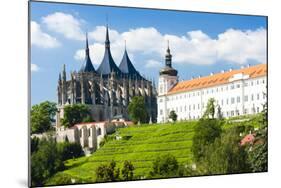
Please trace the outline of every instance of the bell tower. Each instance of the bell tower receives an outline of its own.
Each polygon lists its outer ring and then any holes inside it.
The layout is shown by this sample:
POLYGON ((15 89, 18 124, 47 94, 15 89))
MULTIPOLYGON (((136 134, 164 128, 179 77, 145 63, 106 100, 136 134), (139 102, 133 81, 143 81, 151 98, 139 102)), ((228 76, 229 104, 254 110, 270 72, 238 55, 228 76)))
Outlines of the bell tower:
POLYGON ((163 122, 167 122, 168 120, 169 112, 167 112, 167 98, 167 94, 170 89, 177 84, 178 80, 178 75, 177 77, 178 71, 172 67, 172 56, 170 52, 169 44, 169 40, 168 43, 168 44, 165 57, 165 67, 163 68, 159 71, 158 90, 158 98, 157 96, 158 103, 157 101, 158 107, 158 112, 157 121, 158 123, 163 122))

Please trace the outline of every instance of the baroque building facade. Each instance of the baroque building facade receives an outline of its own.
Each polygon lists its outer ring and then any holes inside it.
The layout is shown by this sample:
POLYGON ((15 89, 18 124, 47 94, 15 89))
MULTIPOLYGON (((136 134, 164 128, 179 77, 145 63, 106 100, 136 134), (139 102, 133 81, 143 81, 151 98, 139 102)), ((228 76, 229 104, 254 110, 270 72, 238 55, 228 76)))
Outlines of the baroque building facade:
POLYGON ((58 109, 57 118, 57 127, 60 127, 60 119, 63 118, 64 112, 64 108, 66 105, 79 104, 85 104, 90 108, 92 117, 95 121, 109 121, 116 117, 120 118, 129 119, 128 110, 128 105, 134 96, 144 96, 146 108, 150 119, 153 123, 157 121, 157 98, 156 100, 157 93, 154 82, 145 78, 135 69, 128 55, 126 48, 125 49, 123 57, 119 66, 116 65, 112 57, 110 49, 110 44, 108 26, 106 28, 105 46, 104 57, 97 70, 94 68, 90 56, 87 34, 86 38, 85 61, 81 68, 78 72, 75 71, 70 73, 70 79, 67 79, 65 66, 64 64, 62 72, 59 76, 57 88, 58 109))
MULTIPOLYGON (((172 66, 172 56, 168 46, 166 57, 165 67, 160 70, 159 75, 157 104, 158 108, 157 122, 161 123, 169 121, 169 115, 172 110, 174 110, 178 116, 178 120, 189 120, 201 118, 205 112, 208 101, 211 98, 215 98, 216 112, 220 107, 221 115, 226 118, 240 115, 255 114, 261 112, 265 103, 267 102, 267 64, 261 64, 245 67, 241 67, 241 69, 224 71, 214 74, 212 73, 208 76, 201 77, 190 79, 192 80, 179 81, 178 72, 172 66)), ((219 116, 217 112, 215 116, 219 116)))

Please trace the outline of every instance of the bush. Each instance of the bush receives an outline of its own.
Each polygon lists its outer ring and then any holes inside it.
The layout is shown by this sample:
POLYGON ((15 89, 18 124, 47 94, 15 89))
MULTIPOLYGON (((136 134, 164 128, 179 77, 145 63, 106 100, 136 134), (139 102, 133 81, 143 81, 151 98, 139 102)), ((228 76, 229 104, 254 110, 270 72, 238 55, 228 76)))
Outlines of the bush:
POLYGON ((115 169, 116 165, 116 163, 113 159, 108 165, 103 164, 97 167, 96 172, 97 181, 100 182, 115 181, 119 179, 119 175, 120 171, 119 168, 115 169))
POLYGON ((121 170, 123 180, 132 180, 134 175, 133 170, 134 172, 134 167, 132 163, 129 161, 125 160, 123 165, 122 172, 121 170))
POLYGON ((173 155, 169 154, 165 154, 167 155, 158 156, 154 162, 153 163, 153 169, 150 173, 151 176, 154 177, 174 177, 178 176, 179 172, 178 174, 179 165, 176 159, 173 155))

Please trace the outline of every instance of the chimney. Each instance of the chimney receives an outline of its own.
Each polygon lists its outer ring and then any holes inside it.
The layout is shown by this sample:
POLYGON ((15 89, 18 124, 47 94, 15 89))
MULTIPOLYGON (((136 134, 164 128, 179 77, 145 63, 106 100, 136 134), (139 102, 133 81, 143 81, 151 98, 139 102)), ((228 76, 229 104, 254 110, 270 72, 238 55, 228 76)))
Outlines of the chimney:
POLYGON ((224 73, 226 71, 222 70, 221 69, 221 73, 224 73))

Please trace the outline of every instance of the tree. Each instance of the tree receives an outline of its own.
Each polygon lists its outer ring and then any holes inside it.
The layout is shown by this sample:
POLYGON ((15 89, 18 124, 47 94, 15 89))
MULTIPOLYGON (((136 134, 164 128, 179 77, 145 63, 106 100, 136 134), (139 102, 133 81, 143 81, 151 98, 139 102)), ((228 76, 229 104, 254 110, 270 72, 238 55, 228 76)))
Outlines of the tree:
POLYGON ((193 138, 192 151, 196 162, 199 162, 205 154, 209 145, 213 143, 217 137, 219 137, 222 131, 221 126, 221 121, 214 119, 200 119, 197 124, 194 131, 195 131, 193 138))
POLYGON ((268 124, 267 113, 267 103, 266 103, 260 116, 261 116, 260 122, 261 126, 260 130, 257 132, 254 144, 253 146, 249 146, 253 149, 249 149, 248 153, 248 160, 252 172, 264 172, 268 170, 268 144, 267 140, 268 140, 267 130, 268 124))
POLYGON ((222 111, 220 105, 218 105, 217 108, 218 119, 221 119, 219 120, 223 119, 223 116, 222 111))
POLYGON ((215 111, 215 100, 214 98, 210 98, 208 101, 207 105, 206 110, 203 116, 205 118, 209 118, 211 116, 212 119, 214 119, 215 111))
POLYGON ((47 131, 51 129, 51 124, 53 120, 54 122, 54 117, 56 113, 57 109, 56 107, 56 103, 46 101, 39 104, 33 105, 31 109, 31 133, 42 133, 47 131))
POLYGON ((75 158, 79 157, 83 155, 83 151, 81 145, 78 143, 71 143, 67 142, 57 143, 58 150, 61 156, 61 159, 64 161, 68 159, 75 158))
POLYGON ((230 128, 225 131, 220 137, 216 138, 215 142, 209 145, 206 152, 201 161, 200 165, 204 167, 205 174, 223 174, 236 173, 249 172, 249 166, 247 162, 247 153, 244 148, 244 147, 239 144, 240 140, 239 133, 236 128, 230 128))
POLYGON ((32 139, 31 137, 31 141, 30 145, 31 143, 30 151, 31 149, 31 155, 34 151, 35 152, 38 150, 39 140, 40 142, 39 138, 35 137, 33 137, 32 139))
POLYGON ((178 174, 179 165, 176 159, 173 155, 169 154, 165 154, 167 155, 158 156, 154 162, 153 163, 153 170, 149 173, 154 177, 174 177, 178 176, 179 172, 178 174))
POLYGON ((103 164, 97 167, 96 172, 97 181, 99 182, 114 181, 118 180, 119 176, 120 170, 118 167, 116 170, 116 163, 113 159, 109 164, 103 164))
POLYGON ((63 169, 64 167, 63 161, 62 161, 60 153, 59 153, 57 148, 57 144, 54 138, 50 137, 46 138, 44 138, 40 141, 39 146, 37 151, 32 154, 31 159, 31 172, 32 186, 43 186, 46 180, 49 178, 58 171, 63 169))
POLYGON ((169 118, 173 120, 174 123, 177 119, 177 115, 173 109, 171 112, 170 110, 169 118))
POLYGON ((132 180, 133 178, 134 172, 133 174, 134 168, 133 164, 129 161, 125 160, 123 164, 123 167, 121 172, 122 174, 123 180, 132 180))
POLYGON ((83 104, 72 104, 74 105, 69 105, 65 106, 64 111, 64 115, 62 121, 62 125, 67 126, 65 127, 70 127, 78 123, 87 122, 93 121, 90 114, 90 110, 89 107, 83 104))
POLYGON ((144 97, 140 96, 137 96, 133 97, 131 102, 130 103, 128 107, 128 111, 131 118, 134 123, 140 122, 142 123, 146 123, 148 119, 148 114, 146 110, 144 97))

